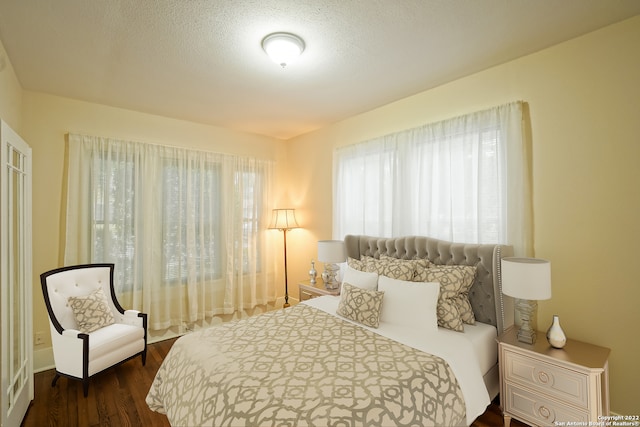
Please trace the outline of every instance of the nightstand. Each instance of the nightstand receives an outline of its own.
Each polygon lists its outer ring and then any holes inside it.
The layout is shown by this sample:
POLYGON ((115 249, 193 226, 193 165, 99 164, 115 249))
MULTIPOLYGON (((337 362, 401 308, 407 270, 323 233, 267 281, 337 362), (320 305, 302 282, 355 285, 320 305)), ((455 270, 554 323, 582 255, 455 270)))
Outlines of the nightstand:
POLYGON ((538 340, 532 345, 517 341, 517 331, 514 326, 498 337, 500 377, 500 399, 504 417, 504 426, 508 427, 512 417, 532 425, 552 425, 556 422, 567 422, 572 421, 586 423, 600 421, 598 417, 609 414, 608 360, 610 349, 568 339, 564 349, 555 349, 548 344, 544 333, 537 332, 538 340))
POLYGON ((340 295, 340 286, 336 289, 326 289, 325 285, 321 278, 318 278, 316 284, 311 285, 310 280, 299 281, 299 292, 300 294, 299 301, 304 301, 316 297, 326 295, 340 295))

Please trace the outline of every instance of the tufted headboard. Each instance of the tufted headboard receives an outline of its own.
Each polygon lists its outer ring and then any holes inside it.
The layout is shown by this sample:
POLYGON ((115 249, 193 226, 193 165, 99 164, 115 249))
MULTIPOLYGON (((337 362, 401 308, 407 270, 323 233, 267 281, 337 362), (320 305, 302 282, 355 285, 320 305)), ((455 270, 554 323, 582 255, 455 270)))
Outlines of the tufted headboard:
POLYGON ((353 235, 347 235, 344 240, 348 257, 359 259, 363 256, 371 256, 375 258, 385 255, 401 259, 427 259, 432 263, 438 265, 463 265, 476 266, 477 271, 475 282, 470 289, 469 298, 477 321, 496 326, 499 334, 513 324, 513 303, 512 299, 503 295, 501 291, 500 263, 502 257, 512 256, 513 250, 511 246, 488 244, 474 244, 454 243, 428 237, 412 236, 393 238, 383 238, 353 235))

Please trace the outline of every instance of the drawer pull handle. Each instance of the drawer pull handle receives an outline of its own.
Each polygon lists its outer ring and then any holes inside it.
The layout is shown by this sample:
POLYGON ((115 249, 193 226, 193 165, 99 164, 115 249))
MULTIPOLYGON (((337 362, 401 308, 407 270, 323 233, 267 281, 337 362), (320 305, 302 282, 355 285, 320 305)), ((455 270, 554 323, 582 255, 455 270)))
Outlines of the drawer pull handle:
POLYGON ((549 382, 549 377, 547 373, 545 372, 539 372, 538 374, 538 378, 541 383, 546 384, 549 382))
POLYGON ((551 415, 551 411, 547 408, 544 406, 540 406, 539 410, 538 411, 540 416, 541 416, 546 419, 548 419, 551 415))
POLYGON ((304 291, 302 292, 304 296, 311 298, 313 297, 313 294, 304 291))

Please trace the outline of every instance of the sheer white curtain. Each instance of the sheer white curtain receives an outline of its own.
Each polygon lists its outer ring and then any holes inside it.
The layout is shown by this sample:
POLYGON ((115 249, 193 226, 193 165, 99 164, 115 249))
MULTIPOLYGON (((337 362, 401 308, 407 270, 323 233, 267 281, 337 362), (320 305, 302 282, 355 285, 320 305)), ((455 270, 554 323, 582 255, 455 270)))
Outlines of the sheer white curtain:
POLYGON ((409 235, 424 235, 451 241, 471 243, 503 243, 513 245, 516 253, 522 255, 530 254, 532 245, 531 196, 529 177, 529 164, 523 131, 522 102, 515 102, 486 110, 404 131, 361 143, 337 149, 334 154, 334 238, 342 238, 347 234, 363 234, 387 237, 409 235))
POLYGON ((273 162, 229 155, 98 137, 70 134, 68 138, 69 147, 65 258, 65 265, 98 262, 114 262, 118 297, 125 306, 149 313, 149 328, 156 330, 204 319, 216 314, 229 313, 275 300, 274 261, 270 255, 267 229, 270 210, 268 204, 272 184, 273 162))

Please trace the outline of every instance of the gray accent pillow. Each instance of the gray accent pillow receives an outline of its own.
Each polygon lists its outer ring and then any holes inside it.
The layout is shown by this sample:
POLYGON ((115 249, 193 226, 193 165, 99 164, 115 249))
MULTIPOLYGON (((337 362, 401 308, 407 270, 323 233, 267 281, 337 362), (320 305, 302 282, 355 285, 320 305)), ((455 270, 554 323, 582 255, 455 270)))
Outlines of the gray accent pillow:
POLYGON ((469 291, 474 282, 476 271, 476 267, 472 266, 440 266, 432 265, 426 272, 427 281, 432 282, 439 282, 441 286, 438 310, 438 324, 443 327, 459 331, 463 330, 463 323, 470 324, 475 324, 475 316, 469 300, 469 291))
POLYGON ((336 313, 341 316, 361 324, 375 328, 379 327, 381 309, 384 292, 371 290, 362 289, 345 282, 342 285, 340 301, 336 313))
POLYGON ((411 260, 403 260, 387 256, 381 256, 380 260, 372 257, 364 257, 363 260, 365 264, 365 270, 369 272, 374 272, 380 275, 399 280, 410 281, 414 277, 415 269, 415 261, 411 260))
POLYGON ((347 265, 352 268, 359 271, 366 271, 365 269, 365 265, 364 261, 349 257, 348 257, 347 261, 347 265))
POLYGON ((115 323, 112 311, 109 306, 108 301, 100 287, 90 294, 85 296, 71 297, 68 298, 68 303, 72 310, 79 330, 84 333, 90 333, 101 328, 115 323))
POLYGON ((427 281, 427 271, 433 264, 427 259, 415 259, 411 261, 415 262, 414 263, 415 269, 413 278, 410 280, 415 281, 421 281, 419 282, 427 281))

